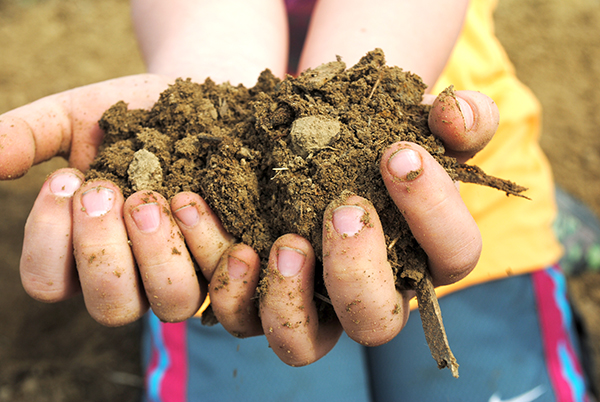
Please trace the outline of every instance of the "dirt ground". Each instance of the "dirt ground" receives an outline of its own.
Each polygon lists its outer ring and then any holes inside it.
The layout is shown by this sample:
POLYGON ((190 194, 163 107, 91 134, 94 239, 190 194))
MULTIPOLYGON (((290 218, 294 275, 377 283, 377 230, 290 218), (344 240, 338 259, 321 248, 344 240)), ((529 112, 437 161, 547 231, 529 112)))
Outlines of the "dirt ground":
MULTIPOLYGON (((36 167, 19 181, 0 183, 0 203, 3 207, 0 223, 0 301, 3 307, 0 311, 0 401, 135 401, 139 396, 142 380, 139 374, 138 325, 116 329, 103 328, 87 316, 80 297, 55 306, 32 301, 21 288, 18 270, 24 221, 47 172, 65 164, 58 160, 36 167)), ((594 185, 600 174, 600 115, 594 110, 600 103, 600 94, 593 90, 600 74, 600 34, 600 3, 596 0, 500 0, 497 16, 497 32, 517 70, 517 74, 538 96, 544 108, 544 133, 542 144, 553 165, 558 184, 589 204, 596 213, 600 215, 600 186, 594 185)), ((0 61, 0 113, 47 95, 78 86, 120 76, 142 72, 143 65, 133 37, 127 0, 0 0, 0 41, 2 48, 0 61)), ((600 346, 600 329, 590 317, 600 317, 600 276, 593 272, 570 281, 573 299, 581 310, 597 353, 600 346)))

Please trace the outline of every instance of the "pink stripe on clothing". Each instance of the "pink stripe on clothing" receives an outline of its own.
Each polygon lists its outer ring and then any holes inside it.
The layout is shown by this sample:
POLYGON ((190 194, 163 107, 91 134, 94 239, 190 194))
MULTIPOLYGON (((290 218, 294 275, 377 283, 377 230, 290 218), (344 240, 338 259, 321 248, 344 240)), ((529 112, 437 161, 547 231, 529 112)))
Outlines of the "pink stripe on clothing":
POLYGON ((574 350, 568 329, 571 325, 571 313, 566 297, 564 286, 564 278, 557 268, 538 271, 532 274, 534 292, 536 299, 544 347, 549 375, 557 401, 566 402, 575 402, 588 401, 583 374, 577 355, 574 350))
POLYGON ((187 356, 186 323, 164 323, 152 314, 149 316, 151 337, 151 355, 146 374, 146 395, 149 402, 183 402, 187 400, 188 363, 187 356))
POLYGON ((187 388, 187 376, 188 372, 186 338, 186 327, 185 322, 173 324, 165 323, 161 323, 161 325, 166 348, 168 351, 170 359, 170 365, 164 375, 160 394, 162 401, 169 402, 183 402, 187 400, 186 390, 187 388))

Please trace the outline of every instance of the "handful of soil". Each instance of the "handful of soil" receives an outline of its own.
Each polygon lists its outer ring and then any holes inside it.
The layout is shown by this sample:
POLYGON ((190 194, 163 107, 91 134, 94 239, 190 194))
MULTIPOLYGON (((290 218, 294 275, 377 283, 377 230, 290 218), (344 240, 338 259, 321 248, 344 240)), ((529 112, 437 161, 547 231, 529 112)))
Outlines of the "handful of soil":
MULTIPOLYGON (((380 216, 388 246, 388 257, 400 289, 416 289, 427 342, 439 367, 450 367, 454 375, 458 377, 457 363, 449 348, 432 284, 427 269, 427 258, 389 196, 379 171, 379 161, 384 150, 395 141, 409 141, 423 146, 445 169, 453 179, 488 184, 516 195, 525 189, 505 181, 489 178, 475 167, 457 164, 455 159, 445 156, 443 144, 430 132, 427 121, 430 107, 421 104, 425 86, 419 77, 396 67, 386 66, 383 52, 376 48, 348 70, 340 59, 306 71, 297 78, 289 77, 282 81, 265 69, 254 87, 217 85, 208 78, 202 85, 179 79, 164 92, 151 110, 129 110, 124 102, 115 103, 102 117, 100 124, 105 133, 103 146, 87 175, 88 179, 109 179, 118 184, 126 197, 138 190, 154 190, 169 198, 182 191, 199 193, 220 218, 226 230, 243 242, 253 247, 266 263, 271 245, 280 236, 287 233, 300 234, 311 242, 319 259, 322 253, 322 222, 325 209, 333 201, 349 194, 356 194, 371 201, 380 216)), ((327 294, 321 277, 314 286, 321 295, 327 294)))

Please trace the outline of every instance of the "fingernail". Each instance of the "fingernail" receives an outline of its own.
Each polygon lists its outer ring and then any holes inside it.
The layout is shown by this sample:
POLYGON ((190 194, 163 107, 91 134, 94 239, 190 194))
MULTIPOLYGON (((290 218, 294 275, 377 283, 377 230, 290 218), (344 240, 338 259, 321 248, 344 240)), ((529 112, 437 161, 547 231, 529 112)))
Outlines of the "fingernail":
POLYGON ((286 247, 279 247, 278 251, 277 260, 277 267, 280 273, 285 277, 291 277, 297 275, 300 271, 305 261, 306 255, 300 250, 292 248, 286 247))
POLYGON ((82 184, 82 180, 78 176, 68 173, 61 173, 53 176, 49 184, 50 191, 56 196, 67 197, 72 197, 74 193, 82 184))
POLYGON ((363 208, 355 205, 344 205, 336 208, 333 212, 332 222, 335 229, 342 237, 349 237, 353 236, 362 230, 365 224, 363 218, 366 212, 363 208))
POLYGON ((413 180, 421 174, 422 170, 422 160, 420 154, 410 148, 405 148, 399 150, 392 155, 388 161, 388 168, 391 174, 402 181, 408 181, 413 180))
POLYGON ((235 279, 240 279, 245 276, 249 269, 248 265, 241 260, 232 256, 228 256, 228 263, 227 267, 229 276, 235 279))
POLYGON ((115 195, 113 190, 102 187, 95 187, 83 193, 82 198, 82 204, 85 212, 91 217, 98 217, 103 215, 110 211, 114 205, 115 195))
POLYGON ((160 211, 158 203, 145 203, 147 204, 142 204, 136 207, 132 210, 131 215, 136 225, 141 232, 147 233, 152 232, 158 228, 160 223, 160 211))
POLYGON ((177 209, 174 213, 177 219, 181 221, 185 225, 189 227, 194 227, 198 223, 199 219, 199 215, 197 209, 194 205, 190 204, 177 209))
POLYGON ((467 131, 471 129, 473 125, 474 121, 474 115, 473 110, 469 103, 465 100, 455 95, 458 104, 461 112, 464 119, 465 128, 467 131))

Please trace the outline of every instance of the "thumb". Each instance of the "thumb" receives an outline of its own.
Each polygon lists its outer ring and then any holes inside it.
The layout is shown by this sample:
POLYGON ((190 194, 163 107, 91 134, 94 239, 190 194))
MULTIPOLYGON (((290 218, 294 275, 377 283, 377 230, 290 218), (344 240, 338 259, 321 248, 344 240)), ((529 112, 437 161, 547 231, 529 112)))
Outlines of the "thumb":
MULTIPOLYGON (((460 163, 464 163, 487 145, 494 135, 498 127, 499 121, 499 114, 498 107, 492 99, 478 91, 454 91, 452 86, 439 94, 433 101, 429 117, 429 127, 436 136, 442 140, 446 149, 446 154, 457 158, 460 163)), ((424 103, 431 102, 431 97, 424 99, 424 103)))

